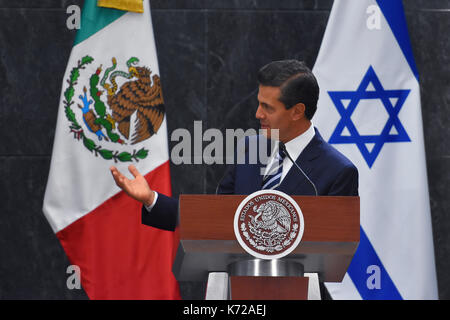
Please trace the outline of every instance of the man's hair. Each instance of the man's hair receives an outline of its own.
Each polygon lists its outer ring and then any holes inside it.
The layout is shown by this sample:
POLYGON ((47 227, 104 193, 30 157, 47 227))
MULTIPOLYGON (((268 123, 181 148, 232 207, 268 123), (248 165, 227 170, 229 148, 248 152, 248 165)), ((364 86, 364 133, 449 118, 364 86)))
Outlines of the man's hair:
POLYGON ((281 94, 279 100, 285 105, 286 109, 289 109, 298 103, 303 103, 305 106, 305 115, 307 119, 311 120, 316 111, 319 94, 319 87, 315 77, 304 62, 295 60, 284 60, 280 61, 274 61, 262 67, 258 73, 258 84, 265 86, 280 87, 281 94))

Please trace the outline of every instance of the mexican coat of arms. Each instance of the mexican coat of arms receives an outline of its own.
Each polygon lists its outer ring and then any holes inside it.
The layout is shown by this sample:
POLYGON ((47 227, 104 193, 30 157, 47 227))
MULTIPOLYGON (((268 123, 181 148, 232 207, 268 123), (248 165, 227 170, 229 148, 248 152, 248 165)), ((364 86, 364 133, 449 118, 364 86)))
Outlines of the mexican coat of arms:
POLYGON ((126 70, 118 70, 118 61, 113 56, 110 66, 106 67, 99 65, 94 73, 88 76, 88 81, 83 87, 77 86, 81 73, 85 70, 87 65, 95 62, 93 57, 86 55, 78 61, 77 65, 72 69, 67 80, 68 86, 64 92, 63 102, 66 116, 70 124, 70 130, 76 139, 82 141, 85 147, 96 155, 108 160, 112 159, 116 162, 138 161, 147 157, 149 151, 143 147, 130 149, 149 138, 157 132, 163 121, 165 113, 165 108, 161 88, 160 77, 156 74, 152 75, 151 70, 144 66, 139 66, 139 58, 131 57, 125 62, 126 70), (132 146, 128 150, 121 146, 132 146), (114 146, 120 146, 120 150, 114 146))
POLYGON ((245 250, 252 255, 258 258, 267 259, 275 259, 280 258, 290 253, 296 248, 302 237, 304 226, 302 213, 297 203, 288 195, 276 190, 262 190, 252 194, 242 201, 235 214, 234 227, 236 237, 238 241, 245 250))

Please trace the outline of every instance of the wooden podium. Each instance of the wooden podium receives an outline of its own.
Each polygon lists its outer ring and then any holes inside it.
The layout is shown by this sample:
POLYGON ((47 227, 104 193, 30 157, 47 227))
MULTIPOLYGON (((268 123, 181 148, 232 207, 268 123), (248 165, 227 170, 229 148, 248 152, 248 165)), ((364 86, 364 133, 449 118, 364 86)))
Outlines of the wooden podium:
POLYGON ((341 282, 358 246, 360 233, 359 206, 359 197, 323 196, 291 196, 299 205, 304 217, 304 234, 298 247, 287 256, 278 261, 264 260, 256 260, 240 246, 235 236, 233 226, 235 211, 246 195, 181 195, 179 204, 180 224, 180 243, 173 268, 174 276, 180 281, 204 281, 212 273, 229 273, 229 299, 303 299, 307 298, 308 278, 303 277, 303 272, 317 273, 322 282, 341 282), (255 271, 275 264, 276 273, 260 274, 255 271), (244 271, 243 266, 252 266, 244 271))

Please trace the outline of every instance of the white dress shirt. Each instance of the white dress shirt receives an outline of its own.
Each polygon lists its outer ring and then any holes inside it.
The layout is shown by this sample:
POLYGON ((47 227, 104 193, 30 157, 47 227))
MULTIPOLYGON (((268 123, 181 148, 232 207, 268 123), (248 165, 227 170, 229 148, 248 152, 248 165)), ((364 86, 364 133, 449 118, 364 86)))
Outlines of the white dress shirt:
POLYGON ((148 206, 144 205, 144 206, 149 213, 152 210, 156 203, 158 196, 158 194, 155 190, 154 192, 154 196, 155 194, 153 202, 148 206))

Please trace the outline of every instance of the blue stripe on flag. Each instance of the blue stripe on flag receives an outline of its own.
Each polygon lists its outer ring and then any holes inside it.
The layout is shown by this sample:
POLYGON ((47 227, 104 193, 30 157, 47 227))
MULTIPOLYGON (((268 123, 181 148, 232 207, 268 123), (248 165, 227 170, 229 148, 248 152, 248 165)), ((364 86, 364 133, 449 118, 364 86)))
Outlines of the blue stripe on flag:
POLYGON ((347 271, 357 289, 364 300, 402 300, 402 298, 396 287, 375 251, 364 231, 362 227, 360 227, 360 242, 357 250, 347 271), (379 280, 377 284, 377 276, 379 280))
POLYGON ((419 76, 418 71, 416 66, 408 33, 407 27, 402 1, 400 0, 377 0, 377 3, 388 23, 409 65, 418 82, 419 80, 419 76))

